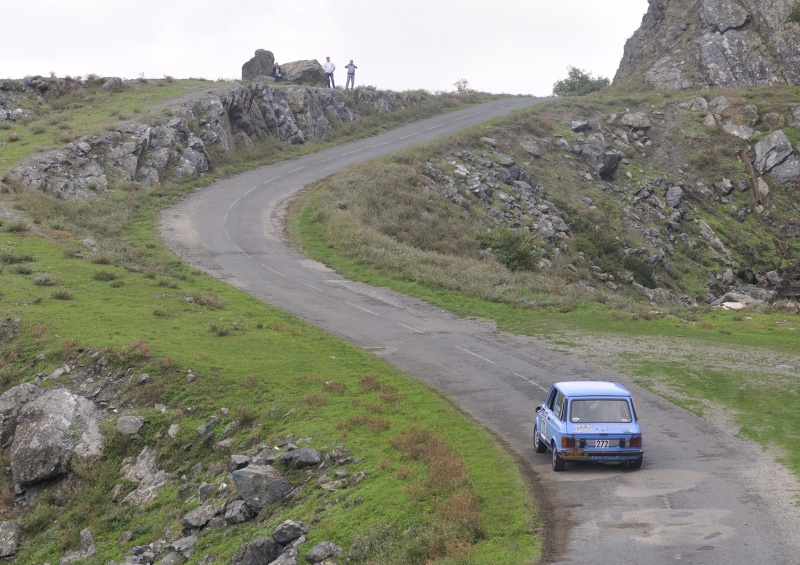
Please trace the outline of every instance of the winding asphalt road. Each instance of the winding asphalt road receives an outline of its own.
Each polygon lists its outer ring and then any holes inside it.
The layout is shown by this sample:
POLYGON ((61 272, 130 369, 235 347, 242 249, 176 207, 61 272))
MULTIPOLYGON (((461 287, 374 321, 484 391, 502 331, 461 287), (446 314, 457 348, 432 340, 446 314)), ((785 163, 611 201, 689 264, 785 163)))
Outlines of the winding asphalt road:
POLYGON ((348 280, 289 249, 281 240, 284 203, 307 184, 330 175, 344 167, 471 126, 542 100, 514 97, 432 118, 349 144, 239 175, 199 191, 161 214, 161 232, 172 249, 192 265, 378 355, 446 394, 482 425, 493 431, 517 456, 523 471, 541 487, 543 519, 549 522, 544 560, 551 563, 588 564, 608 563, 657 565, 666 563, 775 565, 800 563, 796 505, 776 506, 774 493, 764 475, 766 466, 760 448, 715 428, 695 416, 632 384, 625 376, 590 366, 536 344, 534 340, 497 332, 491 324, 458 317, 416 299, 348 280), (531 442, 534 409, 554 381, 575 379, 611 379, 623 382, 633 390, 645 432, 645 464, 640 471, 622 470, 616 466, 568 465, 566 472, 554 473, 549 467, 549 454, 535 454, 531 442))

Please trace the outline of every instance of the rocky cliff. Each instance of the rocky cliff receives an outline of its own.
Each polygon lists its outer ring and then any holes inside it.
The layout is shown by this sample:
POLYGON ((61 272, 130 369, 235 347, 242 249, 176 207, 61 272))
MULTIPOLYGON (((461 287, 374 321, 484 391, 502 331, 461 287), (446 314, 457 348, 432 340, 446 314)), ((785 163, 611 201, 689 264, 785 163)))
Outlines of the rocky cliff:
POLYGON ((655 88, 672 90, 723 87, 738 88, 771 85, 800 85, 800 7, 795 0, 649 0, 649 7, 640 27, 626 43, 624 55, 614 80, 615 84, 642 81, 655 88))

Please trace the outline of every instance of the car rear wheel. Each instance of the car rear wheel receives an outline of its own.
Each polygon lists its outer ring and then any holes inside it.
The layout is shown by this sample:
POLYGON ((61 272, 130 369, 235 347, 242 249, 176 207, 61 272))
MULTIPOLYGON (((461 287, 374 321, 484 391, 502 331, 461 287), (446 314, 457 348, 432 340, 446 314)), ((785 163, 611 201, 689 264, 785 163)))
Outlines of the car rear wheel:
POLYGON ((561 458, 554 443, 551 447, 552 453, 552 467, 554 471, 559 472, 564 470, 565 466, 565 461, 561 458))
POLYGON ((640 469, 642 465, 643 461, 643 457, 640 457, 635 460, 629 462, 628 464, 629 468, 634 469, 640 469))
POLYGON ((537 453, 544 453, 547 449, 547 445, 543 442, 542 442, 538 428, 535 424, 533 436, 534 448, 537 453))

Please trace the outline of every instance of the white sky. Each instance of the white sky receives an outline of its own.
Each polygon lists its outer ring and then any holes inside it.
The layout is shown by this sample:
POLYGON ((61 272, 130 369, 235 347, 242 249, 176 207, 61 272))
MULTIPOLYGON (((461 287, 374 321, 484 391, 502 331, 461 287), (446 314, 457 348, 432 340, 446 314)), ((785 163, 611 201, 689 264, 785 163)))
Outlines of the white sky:
POLYGON ((127 78, 173 78, 241 79, 241 67, 259 48, 271 51, 279 63, 311 59, 323 62, 328 55, 336 65, 336 86, 345 86, 345 66, 352 58, 357 66, 356 84, 394 90, 454 91, 456 82, 464 78, 472 89, 496 93, 549 95, 555 82, 566 77, 569 65, 613 80, 626 41, 640 25, 648 0, 400 0, 390 3, 377 0, 77 0, 0 0, 0 79, 18 79, 28 75, 85 76, 89 74, 127 78))

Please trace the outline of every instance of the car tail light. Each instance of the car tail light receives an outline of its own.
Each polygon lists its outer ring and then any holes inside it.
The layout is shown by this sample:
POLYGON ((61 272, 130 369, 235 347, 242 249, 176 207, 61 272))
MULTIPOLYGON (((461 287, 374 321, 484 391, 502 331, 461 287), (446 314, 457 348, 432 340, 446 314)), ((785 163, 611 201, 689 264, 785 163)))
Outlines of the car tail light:
POLYGON ((642 445, 642 436, 635 436, 631 438, 630 439, 629 447, 641 447, 642 445))
POLYGON ((573 438, 563 437, 562 435, 561 443, 561 447, 564 448, 574 448, 575 446, 575 439, 573 438))

